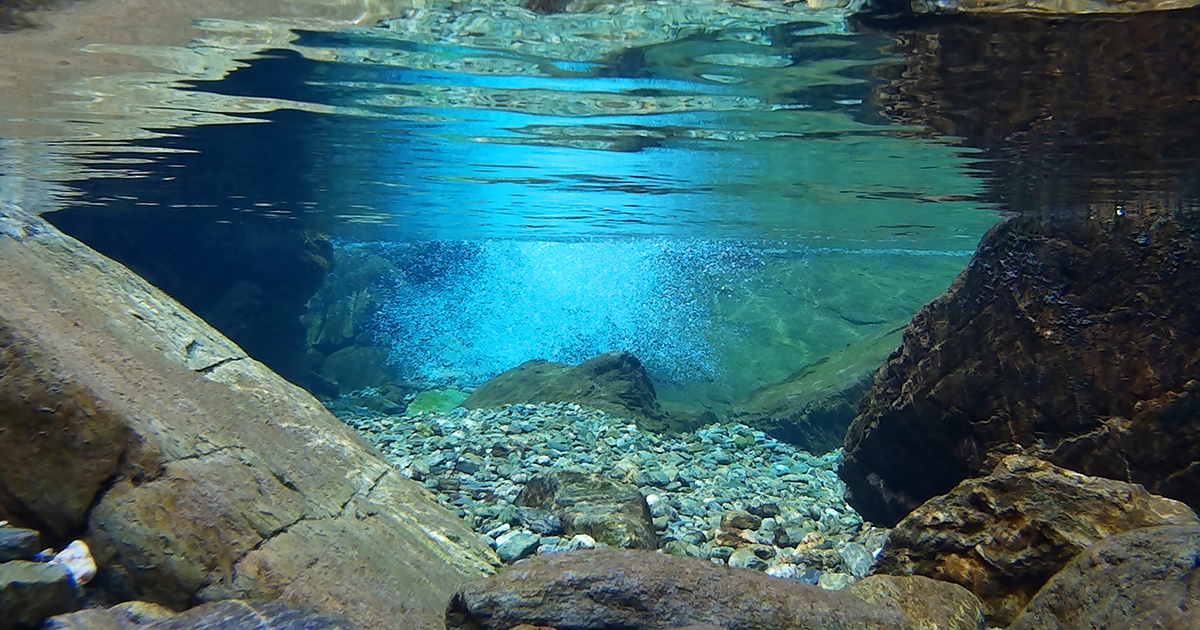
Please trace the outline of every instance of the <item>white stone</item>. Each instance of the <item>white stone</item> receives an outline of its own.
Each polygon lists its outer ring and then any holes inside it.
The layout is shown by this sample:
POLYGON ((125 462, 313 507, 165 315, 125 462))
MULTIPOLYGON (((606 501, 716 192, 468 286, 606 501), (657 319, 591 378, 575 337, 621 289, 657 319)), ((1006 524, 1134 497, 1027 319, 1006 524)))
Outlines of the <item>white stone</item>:
POLYGON ((80 540, 75 540, 51 559, 50 564, 61 564, 70 572, 78 585, 85 585, 95 577, 97 566, 86 543, 80 540))
POLYGON ((591 536, 584 534, 577 534, 570 539, 566 546, 567 550, 592 549, 596 547, 596 541, 591 536))

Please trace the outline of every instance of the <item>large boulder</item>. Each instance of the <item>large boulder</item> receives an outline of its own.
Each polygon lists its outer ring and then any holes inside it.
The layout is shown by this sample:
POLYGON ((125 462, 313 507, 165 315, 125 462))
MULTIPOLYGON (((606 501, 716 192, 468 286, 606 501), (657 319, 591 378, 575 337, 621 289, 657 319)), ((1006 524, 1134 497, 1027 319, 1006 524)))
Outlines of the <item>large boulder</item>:
POLYGON ((916 627, 925 630, 977 630, 984 627, 985 615, 983 605, 977 597, 959 585, 922 576, 872 575, 855 582, 846 588, 848 592, 872 604, 883 607, 894 605, 902 609, 916 627))
POLYGON ((1192 421, 1200 414, 1200 309, 1200 282, 1200 210, 1112 208, 1058 219, 1011 218, 994 227, 983 239, 972 262, 944 295, 922 309, 905 332, 903 344, 877 373, 845 440, 845 457, 839 473, 847 486, 847 500, 868 520, 889 527, 931 497, 945 493, 963 479, 990 471, 1008 454, 1024 452, 1086 474, 1141 483, 1153 492, 1200 507, 1200 425, 1192 421))
POLYGON ((822 358, 780 383, 761 388, 751 393, 730 410, 730 419, 764 431, 779 440, 793 444, 812 453, 827 453, 842 446, 846 432, 857 413, 858 407, 874 373, 899 344, 901 327, 890 333, 855 344, 822 358))
POLYGON ((1200 627, 1200 527, 1191 525, 1144 528, 1112 536, 1081 555, 1059 573, 1038 593, 1011 627, 1012 630, 1088 630, 1097 628, 1151 630, 1188 630, 1200 627))
POLYGON ((464 579, 490 574, 499 561, 481 540, 418 485, 402 477, 355 433, 332 416, 308 393, 277 376, 181 306, 131 272, 13 206, 0 206, 0 432, 0 518, 40 530, 54 545, 81 531, 101 568, 88 590, 110 601, 142 599, 175 607, 224 598, 279 599, 324 611, 338 611, 363 628, 392 628, 397 617, 417 628, 439 627, 443 604, 464 579))
POLYGON ((446 614, 447 630, 505 630, 524 624, 578 630, 603 630, 611 628, 647 630, 709 624, 730 630, 772 630, 782 628, 803 628, 811 630, 902 630, 933 627, 974 629, 980 626, 951 624, 951 618, 932 617, 933 625, 925 624, 932 616, 910 617, 891 595, 900 591, 872 595, 871 603, 846 591, 830 591, 794 580, 774 578, 760 572, 717 565, 705 560, 644 552, 611 550, 571 552, 541 556, 515 564, 502 574, 469 584, 453 597, 446 614))
POLYGON ((654 431, 691 429, 681 418, 667 413, 658 402, 652 381, 639 360, 629 352, 607 352, 575 366, 540 360, 528 361, 491 379, 478 388, 461 406, 468 409, 489 408, 524 403, 571 402, 633 420, 646 429, 654 431))
POLYGON ((876 574, 919 575, 963 585, 983 601, 991 624, 1008 625, 1043 584, 1080 553, 1113 534, 1150 526, 1200 524, 1200 518, 1183 503, 1150 494, 1139 485, 1081 475, 1029 457, 1013 456, 1005 458, 990 476, 963 481, 948 494, 931 499, 903 520, 891 532, 875 564, 876 574))

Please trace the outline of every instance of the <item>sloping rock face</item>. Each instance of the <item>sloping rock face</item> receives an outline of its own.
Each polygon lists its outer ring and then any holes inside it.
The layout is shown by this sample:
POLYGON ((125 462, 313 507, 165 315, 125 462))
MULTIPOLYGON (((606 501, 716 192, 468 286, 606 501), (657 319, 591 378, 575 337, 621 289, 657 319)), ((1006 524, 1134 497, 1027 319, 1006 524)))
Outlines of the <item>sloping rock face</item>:
POLYGON ((1095 628, 1185 630, 1200 628, 1200 526, 1167 526, 1141 529, 1113 536, 1078 557, 1042 589, 1012 626, 1012 630, 1082 630, 1095 628))
POLYGON ((918 625, 891 599, 883 596, 870 603, 845 591, 829 591, 797 581, 774 578, 755 571, 719 566, 705 560, 631 551, 580 551, 541 556, 515 564, 502 574, 466 585, 452 600, 446 612, 447 630, 506 630, 522 624, 584 630, 675 628, 695 624, 709 624, 732 630, 772 630, 780 628, 804 628, 810 630, 912 629, 928 627, 954 627, 939 619, 941 626, 918 625))
POLYGON ((402 477, 365 442, 321 407, 313 397, 249 358, 231 342, 136 275, 10 205, 0 208, 0 418, 0 517, 42 531, 51 545, 78 534, 89 544, 101 568, 88 591, 115 601, 143 599, 176 607, 224 598, 280 599, 322 611, 337 611, 362 628, 391 628, 398 617, 418 628, 439 627, 443 604, 464 579, 489 574, 499 561, 477 536, 414 483, 402 477))
POLYGON ((654 550, 658 547, 651 512, 645 498, 636 487, 614 481, 598 475, 575 471, 559 471, 531 479, 515 500, 516 505, 532 507, 554 512, 558 516, 567 535, 586 534, 601 542, 621 548, 654 550))
POLYGON ((945 493, 962 479, 987 473, 1007 454, 1024 452, 1086 474, 1141 483, 1152 492, 1200 506, 1200 385, 1200 282, 1200 211, 1116 207, 1061 219, 1012 218, 1001 223, 986 234, 973 260, 946 293, 920 311, 904 334, 903 344, 879 371, 845 440, 845 458, 839 473, 848 486, 847 499, 867 520, 889 527, 932 496, 945 493))
POLYGON ((571 402, 637 421, 642 428, 654 431, 690 429, 681 419, 665 412, 658 401, 652 381, 639 360, 629 352, 608 352, 575 366, 539 360, 528 361, 491 379, 478 388, 462 405, 467 409, 490 408, 524 403, 571 402))
POLYGON ((782 441, 794 444, 812 453, 826 453, 841 447, 847 430, 857 413, 858 407, 874 373, 900 342, 900 328, 891 333, 848 348, 821 359, 783 382, 756 390, 734 406, 730 413, 730 419, 759 429, 782 441))
POLYGON ((1081 475, 1029 457, 1012 456, 1005 458, 990 476, 962 482, 948 494, 931 499, 903 520, 891 532, 875 564, 875 573, 924 576, 963 585, 983 601, 991 624, 1008 625, 1041 587, 1079 553, 1113 534, 1151 526, 1200 524, 1200 518, 1183 503, 1153 495, 1138 485, 1081 475))
POLYGON ((984 611, 982 603, 970 592, 958 585, 921 576, 871 575, 850 585, 846 591, 870 603, 881 606, 895 605, 901 608, 917 627, 923 630, 974 630, 984 627, 984 611))

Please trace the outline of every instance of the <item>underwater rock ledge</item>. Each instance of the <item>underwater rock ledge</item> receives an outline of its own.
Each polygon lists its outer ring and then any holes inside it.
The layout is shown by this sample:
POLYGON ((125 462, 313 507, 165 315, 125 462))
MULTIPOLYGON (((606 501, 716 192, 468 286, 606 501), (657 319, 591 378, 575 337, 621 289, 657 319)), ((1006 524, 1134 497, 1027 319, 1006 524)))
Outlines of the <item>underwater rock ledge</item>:
POLYGON ((904 335, 903 344, 880 369, 845 439, 845 460, 839 473, 848 488, 847 499, 867 520, 889 527, 930 497, 947 492, 961 480, 988 472, 1006 455, 1023 452, 1085 474, 1140 483, 1155 493, 1200 507, 1200 429, 1194 421, 1200 414, 1200 282, 1200 211, 1110 207, 1060 219, 1010 218, 985 235, 973 260, 945 294, 918 313, 904 335))

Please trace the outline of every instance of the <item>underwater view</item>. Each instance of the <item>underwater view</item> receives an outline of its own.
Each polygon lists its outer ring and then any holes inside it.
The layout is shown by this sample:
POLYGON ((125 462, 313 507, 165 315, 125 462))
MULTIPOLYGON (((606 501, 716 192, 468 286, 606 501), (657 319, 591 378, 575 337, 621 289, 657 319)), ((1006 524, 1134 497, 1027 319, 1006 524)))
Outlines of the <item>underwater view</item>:
POLYGON ((1200 628, 1200 133, 1200 10, 1183 1, 835 0, 204 0, 25 0, 0 4, 0 629, 148 628, 560 629, 1200 628))

